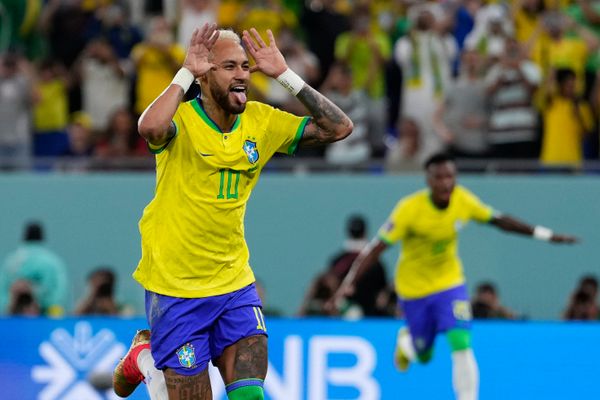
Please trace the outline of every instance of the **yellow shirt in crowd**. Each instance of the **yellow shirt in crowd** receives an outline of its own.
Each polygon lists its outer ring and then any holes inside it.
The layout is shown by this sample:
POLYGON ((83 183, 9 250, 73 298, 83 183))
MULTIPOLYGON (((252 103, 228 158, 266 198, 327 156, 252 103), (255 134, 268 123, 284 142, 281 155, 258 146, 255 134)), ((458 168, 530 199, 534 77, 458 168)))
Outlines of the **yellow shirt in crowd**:
POLYGON ((572 99, 556 96, 552 100, 546 107, 544 114, 544 134, 540 159, 544 164, 553 165, 562 165, 579 166, 583 159, 583 136, 586 131, 589 132, 593 127, 593 115, 589 104, 582 102, 579 106, 579 113, 584 126, 582 126, 575 113, 574 103, 572 99))

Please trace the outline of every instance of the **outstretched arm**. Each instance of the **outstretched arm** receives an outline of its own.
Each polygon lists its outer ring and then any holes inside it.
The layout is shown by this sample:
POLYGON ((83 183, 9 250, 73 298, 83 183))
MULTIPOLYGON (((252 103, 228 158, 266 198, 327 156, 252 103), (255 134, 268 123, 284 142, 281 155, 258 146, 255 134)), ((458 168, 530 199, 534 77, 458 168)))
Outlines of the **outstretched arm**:
POLYGON ((505 215, 500 215, 492 217, 494 218, 489 222, 504 231, 531 236, 539 240, 549 241, 555 243, 567 243, 569 244, 576 243, 580 240, 576 237, 571 235, 558 234, 547 228, 539 225, 535 226, 531 226, 515 218, 505 215))
POLYGON ((251 72, 259 71, 270 77, 279 81, 283 86, 300 100, 308 110, 312 118, 305 128, 300 144, 305 145, 317 145, 331 143, 345 138, 352 132, 353 124, 349 117, 333 103, 320 93, 302 80, 299 76, 289 69, 283 56, 277 47, 273 33, 268 29, 269 45, 265 43, 255 28, 243 32, 243 40, 246 48, 256 64, 251 68, 251 72))
POLYGON ((383 252, 389 246, 378 238, 375 238, 366 246, 361 251, 353 263, 350 269, 334 295, 332 299, 332 304, 327 305, 330 307, 337 307, 338 303, 346 296, 351 295, 354 291, 355 284, 375 263, 383 252))
POLYGON ((171 122, 174 115, 187 90, 196 78, 208 72, 214 65, 207 60, 210 50, 218 38, 218 31, 216 31, 216 24, 205 24, 202 28, 196 29, 193 33, 183 66, 175 76, 172 82, 146 109, 142 114, 138 122, 138 131, 148 142, 154 145, 162 145, 175 135, 175 129, 171 122))

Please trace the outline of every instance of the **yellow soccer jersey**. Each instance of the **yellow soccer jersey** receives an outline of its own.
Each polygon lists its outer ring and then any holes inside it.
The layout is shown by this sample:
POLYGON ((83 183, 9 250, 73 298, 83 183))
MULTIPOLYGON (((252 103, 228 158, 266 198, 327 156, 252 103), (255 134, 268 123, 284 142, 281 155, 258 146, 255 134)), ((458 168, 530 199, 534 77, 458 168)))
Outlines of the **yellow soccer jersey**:
POLYGON ((452 193, 449 207, 443 210, 436 208, 430 198, 430 190, 425 190, 417 192, 400 200, 386 222, 379 231, 379 238, 389 245, 401 240, 402 246, 401 254, 397 264, 395 283, 397 293, 401 298, 408 299, 419 298, 454 287, 465 282, 462 267, 457 252, 458 231, 470 220, 481 222, 489 222, 493 215, 493 210, 465 188, 457 185, 452 193))
POLYGON ((157 184, 154 198, 145 209, 139 225, 142 241, 142 257, 133 276, 147 290, 170 296, 187 298, 213 296, 235 291, 253 282, 254 277, 249 264, 249 254, 244 235, 244 218, 247 202, 263 167, 276 151, 293 155, 309 118, 301 118, 257 102, 248 102, 244 113, 239 115, 230 132, 223 133, 204 111, 199 101, 195 99, 180 105, 173 119, 177 132, 171 141, 156 151, 157 184))

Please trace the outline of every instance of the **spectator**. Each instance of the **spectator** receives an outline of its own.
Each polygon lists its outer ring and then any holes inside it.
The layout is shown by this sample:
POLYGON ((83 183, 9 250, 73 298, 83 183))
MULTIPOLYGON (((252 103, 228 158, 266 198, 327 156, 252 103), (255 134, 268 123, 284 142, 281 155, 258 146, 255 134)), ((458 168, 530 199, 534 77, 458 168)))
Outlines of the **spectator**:
POLYGON ((177 36, 177 41, 183 48, 187 47, 190 42, 193 32, 197 27, 201 27, 206 23, 211 23, 216 22, 217 16, 217 9, 219 4, 219 0, 181 0, 181 8, 177 36))
POLYGON ((42 8, 43 0, 31 0, 27 1, 17 0, 0 0, 0 54, 10 49, 18 51, 26 56, 29 60, 37 60, 42 57, 45 49, 45 40, 39 29, 38 22, 42 8))
POLYGON ((371 153, 371 150, 367 135, 368 131, 367 119, 368 113, 368 108, 366 98, 366 94, 362 91, 353 88, 352 79, 352 71, 345 63, 339 62, 335 62, 332 66, 326 79, 321 87, 321 92, 342 109, 351 119, 354 125, 353 134, 344 140, 333 143, 327 146, 325 153, 326 160, 333 165, 346 167, 360 164, 368 161, 371 153))
POLYGON ((351 20, 352 29, 339 35, 335 42, 335 56, 337 60, 345 62, 351 68, 353 80, 353 89, 363 91, 366 95, 368 138, 374 152, 383 154, 387 120, 386 115, 385 76, 385 65, 391 55, 391 44, 387 35, 372 26, 370 18, 370 9, 366 6, 361 6, 354 9, 351 20))
POLYGON ((35 88, 35 103, 33 111, 34 132, 33 139, 33 153, 35 157, 54 157, 62 155, 68 146, 68 139, 66 131, 69 112, 69 101, 68 90, 70 85, 66 69, 58 61, 47 59, 40 63, 38 70, 38 78, 35 88))
POLYGON ((0 160, 3 164, 7 163, 9 167, 25 167, 29 165, 31 154, 31 129, 32 89, 32 78, 31 69, 25 59, 13 53, 0 54, 0 160))
POLYGON ((563 314, 563 319, 568 320, 598 320, 600 317, 600 312, 597 301, 598 291, 598 281, 596 277, 592 275, 586 275, 580 279, 578 286, 570 297, 569 302, 563 314))
POLYGON ((299 312, 299 316, 330 316, 337 315, 337 311, 326 307, 327 302, 332 298, 340 283, 339 278, 332 272, 328 271, 318 275, 316 279, 311 284, 309 289, 306 294, 299 312))
POLYGON ((106 39, 99 38, 90 42, 82 54, 76 66, 80 75, 82 92, 82 110, 90 116, 93 130, 99 132, 106 129, 110 116, 115 110, 129 105, 129 91, 130 83, 117 54, 106 39))
POLYGON ((583 95, 585 91, 585 69, 588 58, 591 54, 597 51, 600 44, 600 40, 583 25, 579 25, 569 17, 558 12, 549 12, 544 15, 543 23, 544 35, 538 41, 534 49, 533 60, 539 65, 542 70, 544 78, 552 80, 551 74, 557 69, 562 68, 572 69, 576 77, 576 95, 583 95))
POLYGON ((90 38, 90 29, 94 29, 97 25, 93 13, 86 12, 79 1, 48 0, 42 11, 40 22, 43 31, 46 35, 48 39, 50 48, 50 56, 56 59, 63 65, 70 68, 76 60, 90 38))
MULTIPOLYGON (((472 33, 476 23, 480 24, 478 14, 482 7, 483 6, 480 0, 466 0, 456 4, 456 9, 454 13, 453 33, 459 50, 462 51, 465 45, 466 38, 472 33)), ((457 68, 460 65, 456 65, 457 68)))
POLYGON ((390 148, 386 154, 384 165, 386 171, 391 173, 406 172, 414 172, 422 170, 422 166, 425 160, 425 153, 421 146, 421 131, 417 121, 409 117, 405 117, 400 120, 398 131, 399 131, 399 139, 392 143, 390 148))
MULTIPOLYGON (((585 26, 598 39, 600 39, 600 1, 596 0, 579 0, 574 2, 566 11, 569 16, 574 20, 576 24, 585 26)), ((591 52, 587 60, 586 69, 586 73, 588 76, 586 80, 589 84, 585 86, 588 89, 592 87, 595 79, 596 71, 600 70, 600 52, 591 52)))
POLYGON ((130 54, 135 45, 139 43, 143 40, 143 35, 140 29, 131 22, 131 1, 115 1, 109 6, 108 6, 102 14, 102 36, 107 40, 121 63, 122 68, 129 73, 133 71, 129 65, 130 61, 130 54))
POLYGON ((486 65, 490 65, 504 53, 506 46, 506 42, 512 32, 512 26, 503 6, 496 4, 491 4, 479 10, 476 17, 476 26, 466 38, 465 43, 465 49, 476 51, 485 59, 486 65))
POLYGON ((237 15, 236 28, 240 33, 244 30, 248 30, 253 27, 257 30, 262 37, 266 37, 266 33, 267 29, 271 29, 275 37, 278 37, 281 31, 285 28, 295 28, 298 23, 296 16, 282 5, 280 0, 247 0, 241 3, 244 5, 237 15))
MULTIPOLYGON (((583 160, 583 142, 585 135, 590 133, 593 128, 593 117, 590 105, 576 93, 576 76, 573 70, 567 69, 560 69, 555 72, 556 92, 552 94, 552 89, 548 88, 547 106, 544 112, 544 130, 540 160, 545 166, 561 166, 571 168, 579 168, 583 160)), ((553 82, 549 80, 548 87, 552 86, 553 82)))
POLYGON ((492 156, 498 158, 531 158, 536 157, 538 150, 537 142, 538 122, 538 114, 533 104, 534 94, 541 81, 541 72, 538 66, 524 57, 522 50, 516 40, 510 38, 506 43, 506 49, 503 55, 489 71, 484 79, 490 108, 488 135, 492 156))
POLYGON ((580 281, 578 286, 578 290, 588 294, 592 299, 595 303, 597 301, 598 293, 598 279, 593 275, 585 275, 580 281))
POLYGON ((95 148, 94 153, 100 157, 105 158, 114 158, 136 156, 147 156, 151 154, 148 150, 146 143, 137 131, 137 125, 134 117, 128 109, 124 108, 120 108, 115 111, 110 118, 107 127, 98 142, 95 148))
POLYGON ((38 222, 31 222, 26 225, 23 239, 24 243, 6 257, 2 265, 0 276, 0 309, 4 314, 7 310, 10 289, 17 280, 25 280, 31 285, 33 297, 38 302, 43 315, 54 316, 60 316, 64 314, 68 291, 67 285, 67 274, 65 264, 61 258, 44 245, 44 231, 42 225, 38 222))
POLYGON ((324 80, 328 75, 330 66, 332 65, 335 59, 335 43, 338 36, 342 33, 350 29, 350 22, 347 16, 341 13, 336 7, 336 0, 307 0, 304 5, 304 9, 301 18, 301 24, 304 29, 309 50, 316 55, 319 60, 320 70, 320 75, 319 80, 315 83, 317 87, 321 85, 324 80))
POLYGON ((135 46, 132 52, 132 57, 136 66, 137 78, 135 88, 135 95, 136 99, 134 109, 135 113, 140 115, 145 109, 170 83, 172 78, 183 62, 185 54, 184 49, 176 43, 167 20, 161 16, 151 18, 150 27, 146 40, 135 46))
POLYGON ((401 67, 404 81, 402 97, 402 117, 408 117, 416 122, 420 130, 420 150, 423 154, 423 160, 445 148, 445 144, 442 138, 438 136, 433 127, 433 115, 439 104, 443 99, 451 78, 451 67, 457 52, 457 46, 454 38, 442 30, 443 17, 433 5, 429 4, 411 6, 409 13, 409 18, 413 23, 413 27, 407 36, 400 39, 396 42, 394 49, 394 56, 396 61, 401 67))
POLYGON ((41 314, 40 307, 35 298, 34 292, 31 284, 29 281, 20 279, 15 281, 10 288, 10 297, 8 307, 8 315, 15 316, 40 316, 41 314))
POLYGON ((515 33, 515 38, 521 47, 522 45, 528 58, 533 54, 533 50, 537 45, 540 35, 542 23, 542 18, 544 11, 544 0, 515 0, 511 2, 511 18, 514 23, 515 33))
POLYGON ((485 282, 478 285, 474 296, 471 302, 472 308, 473 318, 478 319, 514 319, 515 315, 512 311, 501 305, 496 287, 492 282, 485 282))
POLYGON ((118 304, 114 294, 115 290, 116 278, 114 272, 110 267, 100 267, 92 272, 88 277, 88 292, 86 296, 80 300, 75 310, 75 315, 129 315, 133 314, 131 309, 118 304))
MULTIPOLYGON (((382 292, 387 293, 387 280, 385 268, 381 262, 377 260, 371 269, 356 282, 356 289, 354 293, 348 295, 349 304, 354 304, 360 307, 361 315, 368 316, 382 316, 387 309, 382 310, 378 306, 377 301, 382 292)), ((329 264, 329 268, 328 272, 332 274, 336 277, 338 282, 341 282, 346 276, 352 264, 362 249, 368 244, 367 225, 365 218, 360 215, 353 215, 348 218, 346 226, 346 231, 347 237, 341 251, 333 257, 329 264)))
POLYGON ((92 124, 91 117, 87 114, 83 112, 75 112, 71 117, 71 121, 67 129, 68 138, 69 140, 68 147, 63 154, 64 157, 83 158, 92 155, 94 146, 92 132, 92 124))
POLYGON ((475 50, 465 50, 462 55, 461 73, 457 80, 451 84, 446 93, 445 98, 434 115, 434 127, 439 135, 449 144, 451 152, 457 157, 485 158, 488 152, 487 125, 487 114, 485 84, 481 76, 482 66, 482 58, 475 50))

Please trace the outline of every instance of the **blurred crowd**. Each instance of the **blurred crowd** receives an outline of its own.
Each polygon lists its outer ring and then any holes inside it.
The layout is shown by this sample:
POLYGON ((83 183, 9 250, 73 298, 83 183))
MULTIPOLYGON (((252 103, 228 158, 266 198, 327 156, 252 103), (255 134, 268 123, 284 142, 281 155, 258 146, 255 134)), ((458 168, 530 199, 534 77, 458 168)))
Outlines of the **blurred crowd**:
MULTIPOLYGON (((334 100, 354 121, 355 131, 348 139, 319 150, 301 150, 298 156, 317 158, 337 168, 353 168, 377 159, 387 172, 413 171, 432 153, 446 148, 461 159, 532 160, 547 169, 580 170, 585 160, 598 160, 598 126, 600 82, 597 76, 600 63, 600 0, 441 0, 437 1, 385 0, 0 0, 0 163, 5 167, 46 169, 57 165, 43 160, 70 159, 70 168, 87 169, 100 160, 152 160, 136 130, 136 121, 141 112, 167 86, 182 63, 193 28, 212 21, 240 32, 254 25, 263 35, 270 27, 290 67, 308 82, 334 100)), ((252 77, 251 97, 297 114, 304 114, 303 106, 276 82, 257 74, 252 77)), ((187 98, 197 95, 198 87, 191 88, 187 98)))
MULTIPOLYGON (((103 265, 93 268, 86 278, 86 289, 80 298, 73 300, 73 289, 84 282, 74 282, 64 259, 48 246, 44 225, 38 221, 31 221, 24 226, 22 242, 18 247, 0 259, 0 315, 34 317, 38 316, 61 317, 68 315, 82 316, 87 315, 120 316, 140 315, 143 310, 135 310, 133 306, 120 300, 117 282, 118 271, 111 266, 103 265)), ((340 249, 333 254, 323 270, 310 282, 297 312, 297 316, 319 316, 358 319, 365 317, 403 317, 402 310, 398 309, 393 280, 389 278, 384 264, 379 261, 357 281, 354 292, 348 293, 341 303, 331 307, 333 297, 359 253, 368 242, 368 228, 366 219, 359 214, 348 216, 346 224, 346 238, 340 249)), ((600 310, 598 300, 598 281, 595 275, 583 275, 569 296, 560 318, 564 320, 585 321, 600 321, 600 310)), ((476 319, 528 319, 527 315, 520 314, 503 305, 496 285, 491 280, 477 284, 471 296, 472 315, 476 319)), ((263 305, 263 313, 268 316, 284 316, 283 312, 269 301, 266 288, 259 278, 256 286, 263 305)))

